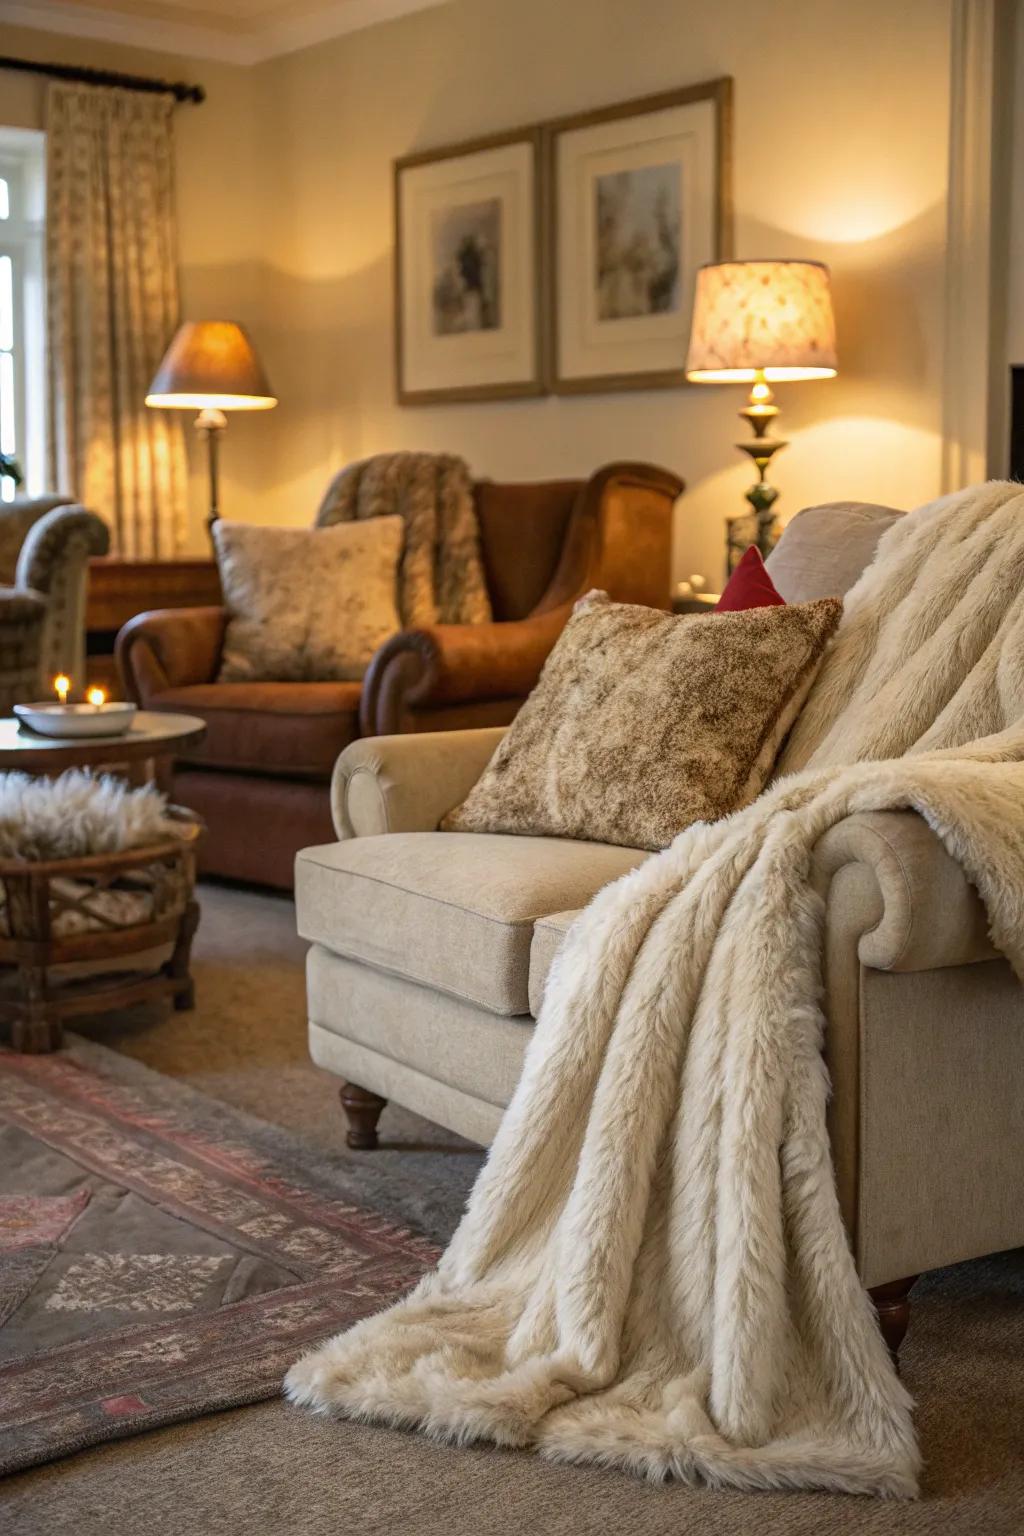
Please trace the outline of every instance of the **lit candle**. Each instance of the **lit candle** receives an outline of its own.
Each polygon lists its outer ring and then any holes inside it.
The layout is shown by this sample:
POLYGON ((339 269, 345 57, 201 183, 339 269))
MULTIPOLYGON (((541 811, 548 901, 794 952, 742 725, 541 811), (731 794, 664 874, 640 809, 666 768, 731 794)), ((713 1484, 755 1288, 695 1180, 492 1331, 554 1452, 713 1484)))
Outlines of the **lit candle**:
POLYGON ((97 709, 101 708, 106 701, 106 696, 104 690, 100 687, 94 686, 88 689, 86 697, 88 702, 97 709))
POLYGON ((53 686, 61 705, 66 705, 68 696, 71 686, 71 681, 65 674, 60 674, 54 678, 53 686))

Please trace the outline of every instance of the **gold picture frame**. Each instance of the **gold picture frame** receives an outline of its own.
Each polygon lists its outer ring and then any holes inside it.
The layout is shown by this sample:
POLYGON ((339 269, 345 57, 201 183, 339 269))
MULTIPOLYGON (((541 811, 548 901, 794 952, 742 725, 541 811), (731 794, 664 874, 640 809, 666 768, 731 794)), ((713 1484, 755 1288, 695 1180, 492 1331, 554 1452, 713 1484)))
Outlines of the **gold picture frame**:
POLYGON ((546 268, 546 326, 549 364, 548 389, 558 395, 674 387, 686 383, 684 368, 694 274, 703 262, 725 259, 732 254, 732 79, 724 77, 575 114, 543 125, 549 252, 546 268))
POLYGON ((395 380, 400 405, 499 400, 540 396, 546 393, 546 212, 544 143, 540 126, 528 126, 404 156, 393 163, 395 380))

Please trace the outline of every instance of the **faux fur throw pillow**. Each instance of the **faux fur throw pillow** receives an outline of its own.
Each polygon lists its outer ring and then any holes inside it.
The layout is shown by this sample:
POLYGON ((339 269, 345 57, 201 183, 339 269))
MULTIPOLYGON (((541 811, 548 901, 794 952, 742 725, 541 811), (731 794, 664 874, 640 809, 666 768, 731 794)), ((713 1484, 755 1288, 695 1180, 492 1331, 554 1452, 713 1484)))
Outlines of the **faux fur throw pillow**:
POLYGON ((116 852, 159 842, 176 829, 167 818, 164 796, 149 787, 133 789, 120 780, 75 769, 64 773, 54 780, 13 772, 0 775, 0 858, 38 861, 64 859, 116 852))
POLYGON ((677 617, 640 606, 613 604, 604 593, 591 593, 576 606, 535 687, 468 799, 442 821, 444 830, 570 837, 652 850, 663 848, 692 822, 716 820, 754 801, 768 780, 778 751, 806 695, 842 611, 840 599, 703 616, 677 617))
POLYGON ((397 569, 402 547, 403 523, 397 515, 313 530, 259 526, 217 521, 213 534, 228 617, 219 682, 349 680, 360 679, 376 649, 401 628, 396 601, 397 569))

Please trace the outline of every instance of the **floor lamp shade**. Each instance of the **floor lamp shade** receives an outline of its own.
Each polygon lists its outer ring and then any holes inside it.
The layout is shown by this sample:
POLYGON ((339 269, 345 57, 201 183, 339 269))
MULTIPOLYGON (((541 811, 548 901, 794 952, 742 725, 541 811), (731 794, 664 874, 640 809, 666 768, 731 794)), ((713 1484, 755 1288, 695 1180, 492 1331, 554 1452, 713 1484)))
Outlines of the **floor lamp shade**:
POLYGON ((236 323, 227 321, 184 322, 178 329, 156 372, 146 397, 146 405, 155 407, 188 409, 251 410, 269 409, 278 403, 245 329, 236 323))

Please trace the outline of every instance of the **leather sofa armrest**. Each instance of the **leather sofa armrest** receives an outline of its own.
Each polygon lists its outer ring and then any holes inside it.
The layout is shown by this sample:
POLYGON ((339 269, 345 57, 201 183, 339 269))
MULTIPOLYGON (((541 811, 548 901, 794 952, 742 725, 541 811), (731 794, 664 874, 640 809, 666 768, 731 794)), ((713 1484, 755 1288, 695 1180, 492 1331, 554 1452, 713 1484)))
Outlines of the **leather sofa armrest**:
POLYGON ((216 678, 227 620, 227 611, 222 606, 147 611, 130 620, 117 635, 116 660, 126 696, 145 707, 159 694, 169 689, 212 682, 216 678))
POLYGON ((339 839, 399 832, 436 831, 442 816, 465 798, 486 766, 506 731, 503 727, 387 736, 357 740, 343 751, 335 766, 331 791, 332 813, 339 839))
POLYGON ((404 631, 390 638, 374 655, 364 679, 360 710, 361 733, 365 736, 388 735, 409 729, 411 718, 417 709, 485 700, 525 698, 534 687, 546 659, 571 613, 571 603, 518 621, 479 625, 441 626, 404 631))
POLYGON ((829 919, 840 924, 846 932, 860 934, 857 950, 861 963, 869 968, 894 972, 915 972, 990 960, 998 956, 988 933, 987 915, 975 888, 926 822, 915 811, 884 811, 854 814, 829 829, 818 842, 813 855, 812 876, 816 889, 826 900, 838 873, 851 865, 865 866, 869 878, 843 881, 832 894, 829 919), (858 911, 831 911, 834 902, 858 906, 858 911))

